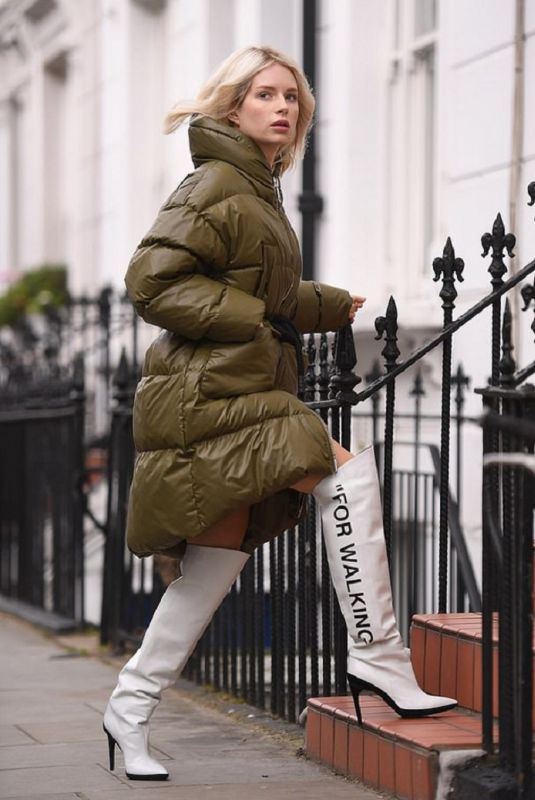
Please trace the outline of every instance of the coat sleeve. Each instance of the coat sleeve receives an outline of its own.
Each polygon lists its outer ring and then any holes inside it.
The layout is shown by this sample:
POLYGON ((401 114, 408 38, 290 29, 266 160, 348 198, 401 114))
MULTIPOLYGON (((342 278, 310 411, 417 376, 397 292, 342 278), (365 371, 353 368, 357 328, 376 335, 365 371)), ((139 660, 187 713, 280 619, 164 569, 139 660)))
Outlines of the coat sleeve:
POLYGON ((216 341, 247 341, 253 339, 257 327, 266 314, 264 301, 227 284, 217 276, 227 266, 228 254, 226 245, 210 217, 185 204, 164 206, 153 225, 136 250, 129 264, 125 280, 128 294, 137 311, 145 321, 193 340, 207 338, 216 341))
POLYGON ((313 281, 301 281, 299 286, 296 306, 292 321, 300 333, 336 331, 349 322, 349 312, 352 303, 350 295, 347 291, 313 281))

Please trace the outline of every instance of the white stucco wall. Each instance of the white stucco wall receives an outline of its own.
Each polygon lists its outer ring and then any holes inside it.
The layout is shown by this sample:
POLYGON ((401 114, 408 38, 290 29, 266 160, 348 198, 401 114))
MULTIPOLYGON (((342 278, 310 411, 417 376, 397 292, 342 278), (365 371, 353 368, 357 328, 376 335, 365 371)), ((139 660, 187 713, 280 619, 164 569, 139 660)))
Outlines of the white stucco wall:
MULTIPOLYGON (((12 0, 0 7, 0 245, 0 290, 16 272, 53 259, 68 263, 71 291, 94 293, 106 282, 120 288, 130 255, 167 196, 191 168, 185 128, 167 137, 161 133, 164 114, 176 102, 193 98, 214 67, 234 48, 254 43, 272 44, 301 60, 302 0, 81 0, 56 0, 56 11, 37 24, 25 14, 33 0, 12 0), (65 79, 54 80, 48 65, 60 56, 65 58, 65 79)), ((391 293, 398 303, 402 357, 441 326, 440 287, 432 279, 432 257, 440 255, 448 234, 466 264, 454 315, 459 315, 490 289, 487 258, 482 260, 480 239, 500 210, 509 231, 513 132, 515 0, 440 0, 436 35, 435 202, 433 238, 425 264, 415 263, 414 214, 422 214, 410 172, 418 166, 418 142, 410 140, 408 77, 393 109, 389 105, 392 51, 391 36, 394 0, 319 0, 317 110, 318 188, 326 203, 318 231, 318 278, 368 296, 367 305, 357 318, 358 374, 364 376, 384 345, 373 342, 375 316, 384 313, 391 293), (400 128, 392 127, 392 119, 406 121, 400 128)), ((535 0, 525 0, 525 77, 521 188, 517 202, 517 265, 525 264, 535 254, 535 208, 527 209, 525 187, 535 176, 535 97, 529 78, 535 71, 535 0)), ((453 365, 461 359, 475 386, 485 384, 490 370, 489 312, 455 337, 453 365)), ((465 520, 473 551, 477 553, 480 512, 480 433, 475 427, 467 433, 465 520)), ((439 351, 424 360, 429 392, 422 402, 424 411, 438 411, 439 351)), ((517 320, 517 356, 521 364, 533 358, 532 312, 517 320)), ((283 179, 287 212, 299 234, 299 169, 283 179)), ((413 373, 399 379, 399 410, 411 410, 413 400, 402 395, 414 378, 413 373)), ((397 420, 397 439, 411 438, 410 424, 397 420)), ((481 400, 471 393, 465 412, 478 415, 481 400)), ((425 423, 428 437, 436 437, 434 425, 425 423)))

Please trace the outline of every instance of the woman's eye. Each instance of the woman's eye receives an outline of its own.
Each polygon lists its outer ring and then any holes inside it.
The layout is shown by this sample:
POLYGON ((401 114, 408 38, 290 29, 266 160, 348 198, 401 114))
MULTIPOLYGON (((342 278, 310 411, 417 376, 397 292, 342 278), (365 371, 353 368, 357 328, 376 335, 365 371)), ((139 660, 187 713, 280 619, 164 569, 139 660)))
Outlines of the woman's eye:
POLYGON ((259 93, 259 97, 263 99, 267 98, 271 95, 267 92, 264 91, 259 93))
POLYGON ((287 96, 287 100, 294 102, 298 99, 296 94, 292 93, 288 95, 287 96))

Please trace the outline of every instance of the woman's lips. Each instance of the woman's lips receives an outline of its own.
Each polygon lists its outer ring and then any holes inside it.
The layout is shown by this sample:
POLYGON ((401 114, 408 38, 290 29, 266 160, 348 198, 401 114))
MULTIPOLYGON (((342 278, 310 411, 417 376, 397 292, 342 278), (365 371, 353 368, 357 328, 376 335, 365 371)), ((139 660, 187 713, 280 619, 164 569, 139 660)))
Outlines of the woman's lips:
POLYGON ((285 130, 289 130, 290 126, 289 123, 280 121, 282 122, 277 122, 272 124, 271 127, 280 128, 285 130))

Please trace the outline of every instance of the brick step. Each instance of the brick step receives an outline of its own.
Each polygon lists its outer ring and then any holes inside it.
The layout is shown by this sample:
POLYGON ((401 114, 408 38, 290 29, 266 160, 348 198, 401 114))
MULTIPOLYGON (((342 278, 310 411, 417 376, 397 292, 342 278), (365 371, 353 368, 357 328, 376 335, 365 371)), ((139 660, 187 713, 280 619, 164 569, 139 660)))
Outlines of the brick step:
MULTIPOLYGON (((460 706, 480 713, 482 706, 481 671, 482 659, 482 619, 480 613, 466 613, 464 614, 447 614, 415 615, 412 620, 411 635, 411 657, 415 673, 419 683, 424 690, 430 693, 456 697, 460 706)), ((498 630, 496 617, 493 624, 493 709, 498 710, 498 662, 497 658, 498 630)), ((533 726, 535 731, 535 702, 533 726)))
POLYGON ((394 793, 397 797, 409 800, 435 800, 439 774, 439 759, 442 752, 457 750, 480 750, 482 740, 480 716, 471 712, 457 709, 431 717, 403 720, 378 697, 361 695, 363 726, 358 725, 351 697, 314 698, 308 701, 306 732, 306 750, 309 757, 330 767, 337 773, 350 777, 356 777, 373 788, 394 793))

